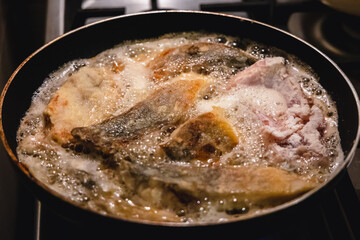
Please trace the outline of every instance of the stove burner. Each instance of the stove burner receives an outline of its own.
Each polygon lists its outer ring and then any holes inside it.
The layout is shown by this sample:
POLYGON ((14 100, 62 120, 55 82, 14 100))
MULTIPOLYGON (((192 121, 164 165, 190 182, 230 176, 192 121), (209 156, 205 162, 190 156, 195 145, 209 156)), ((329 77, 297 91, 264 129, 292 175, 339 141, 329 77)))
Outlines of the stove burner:
POLYGON ((289 18, 288 27, 290 32, 311 43, 335 60, 341 62, 360 61, 360 18, 347 16, 336 13, 295 13, 289 18))
POLYGON ((206 3, 200 4, 200 9, 205 11, 220 12, 235 12, 233 11, 247 12, 250 18, 256 20, 268 23, 284 29, 286 29, 286 24, 289 18, 289 16, 295 12, 304 12, 323 11, 329 8, 320 3, 320 1, 306 0, 287 1, 269 0, 259 0, 255 1, 251 0, 242 0, 244 1, 234 2, 230 3, 225 1, 220 1, 217 3, 206 3))
POLYGON ((97 8, 93 8, 91 9, 82 9, 78 10, 77 14, 76 14, 71 27, 73 29, 80 27, 86 24, 86 20, 89 18, 93 18, 106 17, 111 17, 125 14, 125 8, 111 8, 107 9, 97 8))
POLYGON ((158 0, 152 0, 150 1, 151 7, 151 8, 147 10, 145 10, 145 12, 148 11, 163 10, 173 10, 169 8, 159 8, 158 5, 158 0))

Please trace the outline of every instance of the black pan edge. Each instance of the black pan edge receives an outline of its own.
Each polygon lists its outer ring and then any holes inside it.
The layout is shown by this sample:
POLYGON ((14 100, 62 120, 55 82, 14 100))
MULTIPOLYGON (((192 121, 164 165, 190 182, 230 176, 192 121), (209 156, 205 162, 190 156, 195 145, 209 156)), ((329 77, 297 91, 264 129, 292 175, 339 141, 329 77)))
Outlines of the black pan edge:
MULTIPOLYGON (((7 92, 11 84, 27 62, 47 48, 65 38, 70 37, 74 34, 85 29, 100 25, 104 23, 124 18, 132 18, 145 15, 174 14, 184 14, 209 15, 230 18, 236 19, 254 24, 261 25, 274 31, 280 32, 303 43, 314 50, 334 66, 346 82, 352 93, 356 103, 357 111, 357 121, 360 122, 360 116, 359 109, 360 111, 359 97, 358 97, 355 89, 350 81, 340 68, 328 57, 323 53, 310 44, 299 38, 287 32, 267 24, 240 17, 225 14, 197 11, 175 10, 169 10, 165 11, 158 11, 132 14, 115 17, 100 21, 71 31, 55 39, 42 47, 29 56, 15 71, 10 78, 4 88, 1 95, 0 104, 1 111, 0 114, 0 136, 8 154, 12 160, 30 180, 35 182, 39 186, 52 194, 55 198, 61 198, 59 195, 51 190, 43 184, 34 179, 24 166, 20 164, 7 139, 5 134, 3 122, 3 108, 4 100, 6 97, 7 92)), ((298 198, 274 208, 266 210, 257 215, 253 215, 250 217, 246 217, 233 221, 240 221, 252 218, 259 217, 285 209, 298 204, 315 193, 320 189, 324 187, 328 183, 324 183, 298 198)), ((342 171, 342 169, 349 165, 353 157, 360 138, 360 129, 358 126, 356 137, 353 142, 353 146, 348 153, 342 165, 337 168, 329 182, 342 171)), ((171 226, 193 226, 190 224, 184 224, 145 222, 147 224, 171 226)), ((63 201, 81 208, 72 202, 62 199, 63 201)), ((133 221, 136 223, 144 223, 144 221, 133 221)), ((123 221, 125 220, 120 218, 118 219, 123 221)), ((89 211, 87 208, 83 210, 89 211)), ((199 224, 194 225, 198 226, 199 224)))

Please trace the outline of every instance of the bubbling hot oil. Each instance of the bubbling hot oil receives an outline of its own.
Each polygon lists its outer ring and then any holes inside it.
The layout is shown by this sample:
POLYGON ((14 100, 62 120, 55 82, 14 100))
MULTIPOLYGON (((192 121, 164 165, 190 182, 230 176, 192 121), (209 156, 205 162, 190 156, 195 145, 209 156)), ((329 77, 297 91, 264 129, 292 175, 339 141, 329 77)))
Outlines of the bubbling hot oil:
MULTIPOLYGON (((21 163, 25 165, 33 175, 51 189, 59 193, 69 200, 101 214, 132 219, 144 219, 157 221, 184 222, 223 222, 247 214, 255 213, 259 209, 246 200, 239 201, 234 197, 219 199, 212 199, 206 196, 190 203, 194 214, 186 215, 186 209, 160 209, 143 202, 134 194, 127 191, 127 183, 120 181, 116 171, 107 165, 106 160, 95 154, 84 154, 62 147, 48 136, 45 130, 43 113, 52 96, 68 78, 80 68, 86 66, 101 67, 111 65, 115 78, 125 82, 125 89, 114 115, 122 113, 141 100, 158 87, 150 77, 151 72, 145 67, 157 54, 167 49, 200 42, 211 43, 220 43, 246 53, 249 58, 262 59, 266 57, 283 56, 290 67, 297 73, 300 85, 303 91, 313 102, 319 106, 334 129, 337 127, 337 113, 335 105, 318 82, 317 76, 294 57, 278 49, 260 44, 250 40, 216 34, 192 33, 169 34, 156 39, 126 42, 104 52, 91 59, 82 59, 72 61, 50 75, 34 95, 31 106, 21 122, 17 136, 18 145, 17 152, 21 163), (235 207, 219 211, 225 202, 235 207)), ((200 95, 192 109, 186 114, 190 117, 209 111, 213 105, 228 109, 227 117, 233 121, 234 126, 244 132, 247 146, 237 146, 230 152, 223 155, 220 160, 221 164, 243 165, 241 166, 255 165, 262 166, 267 164, 265 140, 260 137, 258 118, 249 110, 235 108, 233 103, 236 98, 229 95, 223 97, 219 93, 225 90, 229 79, 244 68, 230 65, 201 70, 214 81, 200 95), (236 114, 241 110, 242 116, 236 114)), ((133 158, 139 163, 145 161, 160 162, 162 157, 157 155, 158 145, 166 140, 175 128, 170 126, 159 128, 132 142, 116 155, 120 158, 133 158)), ((331 167, 322 173, 302 164, 277 166, 286 170, 317 177, 324 181, 341 160, 342 154, 337 130, 323 141, 330 151, 331 167)), ((197 161, 200 167, 207 166, 206 162, 197 161)), ((161 190, 154 189, 152 194, 161 194, 161 190)))

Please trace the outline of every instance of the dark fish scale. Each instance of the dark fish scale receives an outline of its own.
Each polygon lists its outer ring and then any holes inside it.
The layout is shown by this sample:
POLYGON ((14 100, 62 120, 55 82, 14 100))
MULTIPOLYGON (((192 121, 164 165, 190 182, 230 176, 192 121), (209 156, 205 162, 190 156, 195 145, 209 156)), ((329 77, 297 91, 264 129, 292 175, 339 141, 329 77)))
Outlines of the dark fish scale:
POLYGON ((200 74, 207 75, 215 71, 220 70, 225 71, 229 68, 234 68, 241 69, 250 65, 256 61, 253 57, 240 49, 228 46, 222 43, 208 43, 202 42, 198 43, 185 45, 175 48, 163 50, 154 60, 149 63, 149 67, 154 71, 153 78, 156 82, 168 81, 168 79, 176 76, 183 72, 190 70, 200 74))
POLYGON ((93 149, 108 154, 113 154, 130 141, 135 139, 141 136, 151 129, 163 124, 169 124, 174 123, 180 120, 184 113, 193 103, 199 90, 204 83, 204 80, 199 79, 195 80, 179 80, 174 83, 157 90, 146 99, 133 107, 124 113, 106 120, 98 124, 87 127, 74 128, 71 133, 74 138, 73 143, 75 146, 79 143, 84 144, 86 149, 93 149))

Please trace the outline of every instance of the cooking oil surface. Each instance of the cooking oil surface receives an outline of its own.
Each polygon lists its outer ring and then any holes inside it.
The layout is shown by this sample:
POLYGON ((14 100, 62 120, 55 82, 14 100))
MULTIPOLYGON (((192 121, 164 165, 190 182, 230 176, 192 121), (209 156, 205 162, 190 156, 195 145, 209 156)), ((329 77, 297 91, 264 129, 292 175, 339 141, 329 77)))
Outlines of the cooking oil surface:
POLYGON ((337 113, 335 104, 318 82, 318 77, 303 63, 283 51, 250 40, 216 34, 190 32, 177 34, 168 34, 159 38, 125 42, 90 59, 78 59, 68 63, 51 74, 34 95, 31 106, 21 122, 17 135, 18 144, 17 153, 20 160, 36 178, 66 198, 94 211, 110 216, 157 221, 195 223, 212 222, 223 222, 279 205, 304 193, 327 179, 343 159, 337 127, 337 113))

